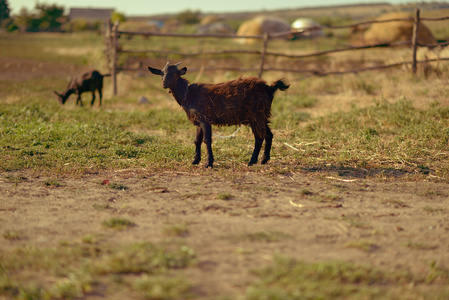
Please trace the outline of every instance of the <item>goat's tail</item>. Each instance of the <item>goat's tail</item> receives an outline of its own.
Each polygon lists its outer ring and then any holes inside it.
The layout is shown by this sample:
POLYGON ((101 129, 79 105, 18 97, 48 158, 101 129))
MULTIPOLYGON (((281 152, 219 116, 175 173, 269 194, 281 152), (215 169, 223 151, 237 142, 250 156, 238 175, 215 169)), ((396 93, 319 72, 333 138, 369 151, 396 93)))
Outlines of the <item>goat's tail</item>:
POLYGON ((282 91, 284 91, 289 88, 290 85, 286 79, 280 79, 273 83, 269 88, 270 93, 274 94, 278 89, 282 91))

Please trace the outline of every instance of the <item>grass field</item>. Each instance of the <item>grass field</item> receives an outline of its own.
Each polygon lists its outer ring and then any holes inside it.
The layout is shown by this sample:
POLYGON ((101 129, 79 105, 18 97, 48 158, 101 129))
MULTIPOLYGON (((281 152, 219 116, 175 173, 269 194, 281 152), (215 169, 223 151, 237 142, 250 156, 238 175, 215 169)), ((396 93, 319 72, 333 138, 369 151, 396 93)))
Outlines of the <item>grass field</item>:
MULTIPOLYGON (((84 94, 84 108, 75 106, 74 96, 62 107, 51 92, 64 90, 69 77, 84 69, 95 68, 106 73, 100 36, 88 34, 0 34, 0 146, 1 194, 0 298, 11 299, 378 299, 447 299, 449 295, 448 219, 449 141, 449 98, 447 66, 443 64, 429 66, 434 72, 413 76, 403 69, 334 77, 298 79, 292 74, 267 73, 268 82, 283 76, 291 82, 288 92, 278 92, 274 100, 271 121, 274 137, 271 161, 266 165, 246 166, 254 146, 250 128, 243 127, 234 139, 214 138, 215 166, 213 170, 192 166, 194 129, 179 106, 162 87, 158 77, 119 74, 119 95, 112 97, 110 79, 105 79, 105 94, 102 107, 87 105, 91 95, 84 94), (136 101, 142 95, 151 103, 143 105, 136 101), (297 202, 306 203, 304 210, 297 202)), ((202 74, 201 81, 220 82, 242 74, 202 74)), ((215 133, 226 135, 237 130, 233 128, 212 128, 215 133)), ((386 56, 401 55, 405 50, 383 50, 386 56)), ((330 64, 343 58, 331 56, 325 59, 330 64)), ((188 74, 192 81, 198 74, 188 74)))

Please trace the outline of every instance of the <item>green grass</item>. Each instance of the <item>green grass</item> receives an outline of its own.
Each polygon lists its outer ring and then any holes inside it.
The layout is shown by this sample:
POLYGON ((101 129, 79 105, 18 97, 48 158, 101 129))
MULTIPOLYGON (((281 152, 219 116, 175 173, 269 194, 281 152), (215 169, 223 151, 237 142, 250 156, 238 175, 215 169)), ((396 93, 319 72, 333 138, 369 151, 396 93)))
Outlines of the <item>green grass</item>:
POLYGON ((195 295, 192 291, 192 286, 186 279, 178 277, 170 278, 165 277, 161 276, 149 276, 145 274, 138 279, 133 283, 133 288, 141 294, 144 299, 190 299, 195 299, 195 295))
POLYGON ((430 266, 428 271, 417 274, 401 271, 385 271, 365 265, 334 261, 327 261, 312 263, 308 263, 279 256, 275 256, 271 265, 254 271, 258 279, 246 290, 246 299, 417 299, 421 298, 432 299, 445 299, 449 294, 448 284, 449 280, 448 273, 439 271, 434 266, 430 266))
POLYGON ((181 152, 183 148, 175 147, 176 142, 164 137, 154 137, 146 134, 134 132, 123 128, 134 127, 148 119, 145 125, 155 122, 159 124, 153 127, 163 128, 163 122, 153 117, 155 111, 145 112, 117 112, 111 113, 87 111, 65 111, 57 106, 38 104, 23 105, 19 103, 15 105, 1 105, 0 112, 0 122, 2 126, 0 133, 2 140, 0 144, 2 160, 0 169, 4 171, 27 169, 33 169, 55 173, 86 172, 90 169, 119 168, 145 166, 150 157, 161 165, 170 161, 179 161, 185 159, 185 154, 181 152))
POLYGON ((19 240, 25 237, 24 236, 24 235, 17 231, 13 230, 6 230, 3 234, 3 238, 7 240, 19 240))
POLYGON ((253 242, 272 243, 280 241, 284 239, 291 239, 291 236, 285 233, 276 231, 259 231, 261 232, 242 233, 242 234, 226 236, 224 238, 228 239, 234 242, 242 242, 246 241, 253 242))
POLYGON ((44 182, 44 185, 48 187, 61 187, 65 185, 61 183, 57 180, 49 179, 44 182))
POLYGON ((410 207, 404 201, 395 199, 383 199, 379 202, 382 204, 387 205, 391 205, 395 207, 396 208, 405 208, 410 207))
POLYGON ((17 184, 22 182, 27 181, 27 178, 19 175, 9 175, 5 176, 5 181, 10 183, 14 183, 17 184))
POLYGON ((429 214, 441 214, 445 212, 446 210, 446 209, 439 207, 432 207, 428 205, 427 205, 422 209, 429 214))
POLYGON ((217 195, 217 199, 224 200, 229 200, 233 198, 233 196, 231 194, 227 193, 220 193, 217 195))
POLYGON ((345 247, 350 248, 355 248, 361 250, 365 252, 371 252, 375 250, 375 249, 379 247, 373 242, 368 240, 362 239, 358 240, 351 241, 345 244, 345 247))
POLYGON ((163 232, 166 236, 177 237, 185 237, 189 235, 189 229, 187 225, 183 224, 176 224, 174 225, 164 226, 163 232))
POLYGON ((439 247, 435 245, 431 245, 426 243, 420 242, 416 242, 410 241, 406 243, 405 242, 405 246, 412 249, 419 250, 432 250, 437 248, 439 247))
MULTIPOLYGON (((52 90, 65 85, 67 80, 50 76, 18 82, 0 82, 0 94, 12 100, 0 102, 0 171, 31 170, 45 174, 78 176, 107 169, 142 168, 149 166, 155 170, 189 170, 194 150, 192 142, 195 131, 182 110, 160 87, 159 82, 150 77, 138 78, 121 86, 122 95, 105 100, 103 108, 74 108, 74 100, 61 107, 52 95, 52 90), (149 107, 138 106, 135 99, 142 94, 155 95, 149 107)), ((273 103, 272 126, 275 136, 273 148, 273 161, 267 165, 273 172, 285 174, 300 168, 310 171, 338 171, 341 176, 362 176, 379 177, 412 174, 449 178, 449 168, 447 146, 449 139, 449 109, 435 101, 427 109, 418 109, 408 99, 372 99, 373 105, 362 108, 354 106, 348 111, 335 112, 313 119, 309 112, 320 104, 321 95, 339 93, 347 88, 368 95, 377 93, 382 88, 367 75, 338 80, 330 78, 304 80, 300 82, 293 82, 287 93, 279 93, 273 103), (293 146, 295 150, 283 143, 293 146)), ((57 42, 60 48, 67 49, 85 41, 89 47, 99 48, 101 44, 99 37, 83 34, 51 36, 53 35, 27 35, 27 39, 20 39, 20 35, 2 35, 2 54, 6 57, 17 57, 31 59, 29 52, 19 53, 18 48, 31 49, 33 45, 43 41, 51 45, 57 42)), ((214 139, 215 158, 219 169, 244 169, 252 151, 253 139, 250 129, 246 128, 239 132, 235 139, 214 139)), ((56 57, 67 63, 78 64, 88 64, 85 52, 76 59, 62 51, 56 57)), ((38 47, 33 60, 44 61, 50 58, 46 51, 38 47)), ((213 128, 223 134, 233 133, 234 128, 213 128)), ((143 46, 148 42, 137 38, 128 42, 143 46)), ((410 79, 414 85, 421 83, 420 79, 410 79)), ((199 46, 193 43, 188 46, 193 49, 199 46)))
POLYGON ((136 226, 136 224, 126 219, 116 218, 112 218, 102 222, 102 225, 105 227, 117 230, 123 230, 132 227, 136 226))
MULTIPOLYGON (((42 102, 26 103, 21 101, 13 104, 0 103, 0 157, 0 170, 7 171, 30 169, 58 174, 81 174, 103 169, 151 166, 156 169, 170 169, 181 166, 188 167, 193 153, 192 141, 195 132, 181 111, 170 112, 159 109, 122 111, 96 111, 88 109, 68 110, 55 104, 46 105, 42 102), (167 131, 167 135, 157 135, 145 133, 146 128, 167 131)), ((416 109, 409 101, 403 100, 393 103, 384 100, 369 108, 354 109, 348 113, 337 113, 309 122, 303 129, 296 129, 295 114, 279 113, 274 119, 283 118, 282 124, 290 128, 285 131, 288 135, 277 135, 277 141, 293 144, 305 142, 304 146, 297 146, 301 151, 297 153, 275 144, 273 151, 288 170, 300 165, 304 168, 332 169, 336 168, 352 172, 360 166, 374 174, 380 170, 387 172, 395 170, 398 164, 406 172, 413 172, 413 165, 419 171, 422 165, 428 166, 428 173, 443 177, 449 177, 449 167, 445 155, 449 138, 449 111, 447 107, 436 105, 424 111, 416 109)), ((244 164, 248 159, 253 139, 246 128, 242 134, 232 141, 217 139, 214 144, 217 156, 230 154, 232 159, 244 164)))
POLYGON ((406 172, 410 172, 410 166, 416 165, 415 169, 419 170, 422 163, 430 167, 431 173, 447 177, 449 169, 442 154, 447 153, 447 144, 449 140, 449 109, 444 106, 437 105, 425 110, 417 110, 410 101, 402 100, 393 103, 383 100, 370 107, 361 109, 354 108, 348 113, 337 113, 321 118, 308 124, 305 129, 294 133, 298 140, 303 141, 318 142, 308 147, 304 147, 302 153, 293 155, 302 165, 314 166, 319 169, 341 169, 350 172, 360 167, 370 170, 374 173, 378 169, 382 169, 386 172, 396 170, 398 165, 406 172), (321 165, 323 160, 327 166, 321 165))
POLYGON ((128 188, 127 186, 122 184, 116 183, 110 183, 108 186, 113 189, 120 190, 127 190, 128 188))
POLYGON ((187 280, 175 274, 173 270, 179 270, 187 268, 194 263, 195 255, 192 249, 185 246, 171 247, 162 246, 149 243, 137 243, 115 246, 106 244, 85 243, 60 246, 53 248, 39 248, 32 246, 18 247, 14 249, 0 252, 0 297, 24 299, 57 299, 78 298, 97 293, 109 293, 114 291, 106 291, 102 288, 107 285, 112 286, 116 284, 127 293, 141 294, 150 299, 177 299, 191 292, 191 286, 187 280), (28 276, 40 273, 31 280, 28 276))

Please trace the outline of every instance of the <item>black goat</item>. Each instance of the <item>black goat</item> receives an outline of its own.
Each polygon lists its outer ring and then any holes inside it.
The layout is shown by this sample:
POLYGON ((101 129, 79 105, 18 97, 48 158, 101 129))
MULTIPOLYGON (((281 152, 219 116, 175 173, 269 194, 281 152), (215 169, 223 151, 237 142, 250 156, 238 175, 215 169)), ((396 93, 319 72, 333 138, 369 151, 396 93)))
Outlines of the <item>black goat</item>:
POLYGON ((93 106, 95 99, 95 91, 97 90, 99 94, 99 105, 101 107, 103 82, 103 78, 111 75, 109 74, 102 75, 98 71, 94 70, 79 75, 73 78, 68 85, 66 91, 60 94, 55 91, 54 92, 58 97, 59 103, 64 104, 72 93, 76 93, 77 97, 76 106, 79 102, 81 107, 83 104, 81 98, 81 94, 88 91, 92 92, 92 97, 91 106, 93 106))
POLYGON ((269 119, 271 115, 271 106, 274 94, 278 90, 286 90, 289 86, 283 80, 279 80, 268 86, 265 81, 255 77, 247 78, 241 78, 227 82, 217 84, 195 83, 189 85, 189 81, 181 77, 187 72, 187 68, 177 69, 178 64, 170 66, 168 62, 162 70, 147 67, 151 73, 162 76, 163 89, 168 88, 179 105, 184 109, 190 122, 197 126, 197 133, 195 143, 196 149, 193 164, 198 164, 201 159, 201 146, 203 139, 207 147, 208 158, 206 167, 212 167, 214 160, 211 146, 212 140, 211 124, 224 126, 244 124, 250 126, 255 137, 255 145, 249 165, 257 163, 262 144, 265 139, 265 148, 261 163, 265 164, 270 158, 273 135, 269 127, 269 119))

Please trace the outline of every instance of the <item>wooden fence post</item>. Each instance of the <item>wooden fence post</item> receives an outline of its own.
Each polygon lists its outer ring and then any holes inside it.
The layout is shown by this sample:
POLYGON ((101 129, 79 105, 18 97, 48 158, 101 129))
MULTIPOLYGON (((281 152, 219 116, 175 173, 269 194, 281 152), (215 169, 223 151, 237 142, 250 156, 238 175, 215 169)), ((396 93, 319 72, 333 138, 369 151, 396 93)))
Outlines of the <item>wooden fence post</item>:
POLYGON ((109 73, 111 73, 111 61, 112 41, 111 43, 112 35, 111 36, 112 27, 111 21, 109 18, 107 21, 103 23, 104 29, 104 39, 105 53, 107 61, 108 74, 109 73))
POLYGON ((120 22, 116 21, 113 26, 112 31, 112 59, 111 57, 112 62, 112 66, 111 75, 113 90, 113 95, 116 96, 117 94, 117 62, 118 42, 118 27, 119 23, 120 22))
POLYGON ((414 23, 412 39, 412 71, 415 76, 417 72, 417 57, 418 37, 418 31, 420 19, 420 10, 416 8, 414 19, 414 23))
POLYGON ((265 33, 263 37, 263 46, 261 54, 261 59, 259 71, 258 77, 261 78, 262 76, 264 65, 265 58, 267 47, 268 42, 269 38, 269 34, 267 33, 265 33))

